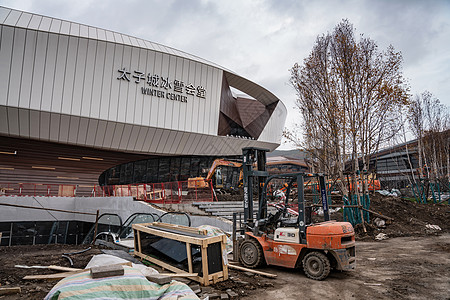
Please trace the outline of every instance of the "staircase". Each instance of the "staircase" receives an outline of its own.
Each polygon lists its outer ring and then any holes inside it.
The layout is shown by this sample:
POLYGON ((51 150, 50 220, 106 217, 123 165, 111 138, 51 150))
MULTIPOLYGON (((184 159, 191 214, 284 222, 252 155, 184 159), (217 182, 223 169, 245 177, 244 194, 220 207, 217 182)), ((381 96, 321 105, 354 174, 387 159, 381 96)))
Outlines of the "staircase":
MULTIPOLYGON (((244 213, 243 201, 223 201, 221 202, 195 202, 191 205, 198 207, 201 211, 202 210, 208 214, 213 216, 222 217, 229 220, 233 220, 233 213, 237 213, 237 218, 243 220, 243 211, 244 213)), ((254 216, 255 218, 258 208, 258 202, 253 203, 254 216)), ((276 209, 272 207, 268 207, 268 213, 275 213, 276 209)))

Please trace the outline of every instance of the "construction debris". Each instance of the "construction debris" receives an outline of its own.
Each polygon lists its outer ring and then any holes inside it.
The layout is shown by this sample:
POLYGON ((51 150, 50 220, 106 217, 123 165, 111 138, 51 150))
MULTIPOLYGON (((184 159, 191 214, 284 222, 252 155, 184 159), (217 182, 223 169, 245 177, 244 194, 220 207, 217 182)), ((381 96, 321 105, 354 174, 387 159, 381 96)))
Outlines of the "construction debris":
POLYGON ((176 273, 186 273, 186 269, 189 273, 193 273, 193 270, 199 270, 199 276, 189 277, 205 286, 229 279, 228 274, 226 243, 227 238, 224 234, 208 237, 206 231, 184 226, 159 223, 154 222, 143 224, 132 224, 133 228, 136 232, 134 236, 137 247, 134 252, 134 255, 159 266, 176 273))
POLYGON ((21 288, 19 287, 0 287, 0 297, 1 295, 5 295, 21 293, 21 288))
POLYGON ((231 264, 227 265, 232 269, 236 269, 241 271, 254 273, 259 275, 271 278, 276 278, 277 276, 277 275, 265 272, 255 270, 247 268, 244 267, 231 264))
POLYGON ((92 278, 101 278, 113 276, 120 276, 124 275, 124 270, 122 265, 116 265, 109 265, 91 268, 90 271, 92 278))
POLYGON ((388 239, 388 235, 383 233, 379 233, 375 238, 375 240, 379 241, 383 240, 388 239))

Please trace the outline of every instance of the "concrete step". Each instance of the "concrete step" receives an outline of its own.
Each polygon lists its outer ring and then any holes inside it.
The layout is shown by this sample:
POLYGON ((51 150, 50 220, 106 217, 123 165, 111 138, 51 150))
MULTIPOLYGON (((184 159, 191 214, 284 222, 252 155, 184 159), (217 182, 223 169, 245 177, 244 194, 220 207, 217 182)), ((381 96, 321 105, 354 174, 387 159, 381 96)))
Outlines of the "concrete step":
MULTIPOLYGON (((209 213, 218 212, 222 212, 220 211, 229 212, 243 212, 244 210, 244 208, 242 207, 237 208, 231 207, 229 208, 210 208, 202 209, 206 212, 211 212, 209 213)), ((276 209, 269 206, 268 211, 276 211, 276 209)), ((257 210, 257 207, 254 207, 254 210, 257 210)))
MULTIPOLYGON (((197 206, 210 205, 214 206, 215 205, 225 205, 223 206, 230 205, 230 206, 237 205, 243 205, 243 200, 241 201, 229 201, 211 202, 193 202, 192 205, 197 206)), ((254 203, 258 203, 256 202, 254 201, 254 203)))

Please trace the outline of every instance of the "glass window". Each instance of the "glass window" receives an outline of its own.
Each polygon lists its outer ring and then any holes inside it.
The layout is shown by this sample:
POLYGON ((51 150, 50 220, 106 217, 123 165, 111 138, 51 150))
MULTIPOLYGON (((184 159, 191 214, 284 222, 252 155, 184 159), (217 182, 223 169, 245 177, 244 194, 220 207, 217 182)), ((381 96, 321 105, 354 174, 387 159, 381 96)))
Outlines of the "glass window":
POLYGON ((143 183, 147 182, 147 171, 147 160, 142 160, 134 163, 134 174, 133 183, 143 183))
POLYGON ((147 182, 149 183, 153 183, 158 182, 158 159, 151 159, 147 161, 147 182))

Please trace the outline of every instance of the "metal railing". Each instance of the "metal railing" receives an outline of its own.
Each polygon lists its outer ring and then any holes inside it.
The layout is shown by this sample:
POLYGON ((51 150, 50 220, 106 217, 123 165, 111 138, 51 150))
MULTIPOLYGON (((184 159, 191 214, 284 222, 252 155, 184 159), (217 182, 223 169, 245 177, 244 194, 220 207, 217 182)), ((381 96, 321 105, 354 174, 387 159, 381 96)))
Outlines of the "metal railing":
POLYGON ((78 185, 56 184, 24 183, 0 183, 0 196, 34 196, 57 197, 99 197, 130 196, 143 201, 162 204, 205 201, 206 202, 213 202, 213 188, 211 180, 205 180, 198 184, 188 181, 180 181, 160 183, 113 185, 104 186, 94 185, 78 185))

